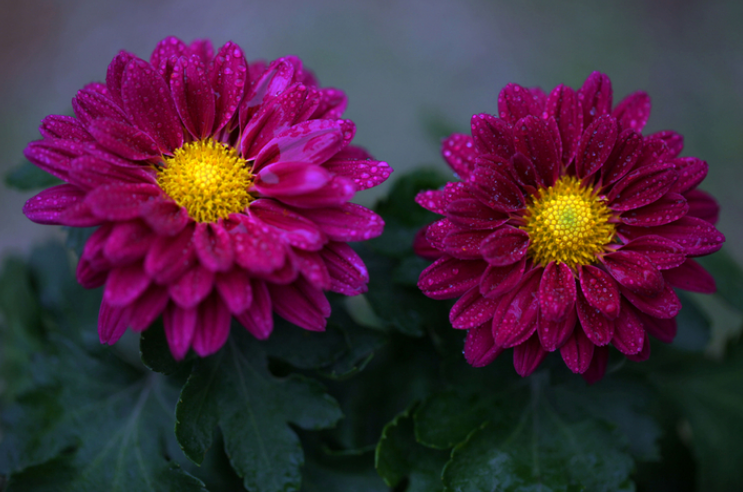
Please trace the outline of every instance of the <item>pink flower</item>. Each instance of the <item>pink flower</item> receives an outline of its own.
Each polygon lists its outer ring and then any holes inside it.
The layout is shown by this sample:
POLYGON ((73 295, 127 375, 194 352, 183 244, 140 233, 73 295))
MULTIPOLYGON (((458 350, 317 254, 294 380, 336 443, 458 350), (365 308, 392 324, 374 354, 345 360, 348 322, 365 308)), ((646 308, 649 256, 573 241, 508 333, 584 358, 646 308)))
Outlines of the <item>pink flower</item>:
POLYGON ((681 307, 673 287, 707 294, 715 291, 714 279, 692 258, 719 250, 725 238, 715 227, 719 207, 713 198, 696 187, 707 175, 707 163, 694 157, 679 157, 683 144, 682 136, 670 130, 643 136, 641 132, 650 114, 650 98, 642 91, 630 95, 612 109, 612 88, 608 76, 594 72, 577 92, 561 84, 549 94, 509 83, 498 97, 499 117, 483 114, 472 116, 472 135, 454 134, 442 143, 443 157, 463 181, 449 183, 441 190, 420 192, 416 200, 422 207, 446 217, 429 225, 416 239, 415 249, 421 256, 437 260, 421 273, 418 286, 428 296, 435 299, 459 298, 449 314, 453 328, 468 330, 464 351, 467 362, 476 367, 487 365, 505 349, 514 347, 514 365, 520 376, 531 374, 549 351, 559 350, 567 366, 591 382, 603 378, 610 343, 632 361, 646 360, 650 353, 649 334, 667 343, 676 335, 675 317, 681 307))
POLYGON ((202 357, 214 353, 225 343, 233 316, 257 338, 266 339, 273 329, 273 312, 308 330, 323 331, 331 309, 323 291, 354 295, 365 292, 369 274, 359 256, 345 243, 378 237, 384 224, 381 218, 366 208, 348 202, 356 192, 381 184, 392 171, 386 163, 373 160, 365 150, 350 145, 356 129, 351 121, 339 119, 346 106, 346 95, 337 89, 321 88, 296 56, 248 65, 239 46, 228 41, 215 55, 209 40, 197 40, 189 46, 173 36, 160 42, 148 62, 122 50, 109 65, 105 84, 93 83, 80 90, 72 102, 76 117, 48 116, 39 129, 44 138, 29 144, 24 154, 34 164, 68 183, 41 192, 25 204, 24 213, 36 223, 85 227, 100 226, 86 244, 77 269, 77 280, 88 289, 105 285, 99 317, 100 342, 114 344, 128 327, 141 332, 162 314, 172 354, 181 360, 191 347, 202 357))

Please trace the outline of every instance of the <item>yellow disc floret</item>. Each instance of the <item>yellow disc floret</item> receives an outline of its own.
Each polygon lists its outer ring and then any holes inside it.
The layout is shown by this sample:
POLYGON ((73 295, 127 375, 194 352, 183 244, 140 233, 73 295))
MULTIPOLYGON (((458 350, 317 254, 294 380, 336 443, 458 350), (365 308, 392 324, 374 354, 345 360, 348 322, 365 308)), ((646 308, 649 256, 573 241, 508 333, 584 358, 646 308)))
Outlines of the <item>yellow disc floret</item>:
POLYGON ((235 149, 208 138, 204 140, 187 143, 175 151, 173 156, 164 158, 163 166, 158 169, 157 183, 177 204, 187 209, 189 216, 198 222, 216 222, 218 218, 227 218, 230 214, 244 210, 253 199, 247 191, 253 180, 251 169, 246 160, 239 157, 235 149))
POLYGON ((576 177, 564 176, 549 188, 541 188, 532 198, 524 217, 525 225, 521 228, 529 234, 530 242, 528 253, 535 263, 545 266, 550 262, 564 263, 574 270, 579 265, 587 265, 597 261, 596 256, 614 238, 615 230, 614 224, 609 222, 612 212, 603 200, 597 196, 597 190, 583 186, 576 177))

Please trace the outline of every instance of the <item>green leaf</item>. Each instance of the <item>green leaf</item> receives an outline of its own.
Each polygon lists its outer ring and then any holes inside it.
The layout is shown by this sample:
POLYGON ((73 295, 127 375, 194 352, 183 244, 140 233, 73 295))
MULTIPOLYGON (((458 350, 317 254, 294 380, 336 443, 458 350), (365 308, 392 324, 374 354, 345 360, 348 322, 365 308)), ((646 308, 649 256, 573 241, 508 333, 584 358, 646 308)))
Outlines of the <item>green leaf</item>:
POLYGON ((25 191, 33 190, 41 188, 47 188, 64 182, 42 170, 30 162, 25 161, 11 170, 5 176, 5 182, 7 186, 18 190, 25 191))
POLYGON ((422 336, 426 328, 448 325, 448 311, 451 304, 426 298, 417 287, 410 287, 397 284, 389 281, 394 275, 394 270, 398 262, 393 259, 376 254, 361 244, 357 250, 367 266, 370 275, 369 290, 366 297, 377 316, 385 325, 409 336, 422 336))
POLYGON ((702 356, 666 358, 668 362, 651 373, 650 378, 656 385, 659 391, 674 404, 680 414, 689 422, 691 429, 691 442, 698 465, 697 488, 706 492, 724 492, 743 489, 743 474, 740 466, 743 461, 743 393, 743 344, 739 343, 730 350, 723 362, 706 360, 702 356))
POLYGON ((300 369, 314 369, 328 366, 338 359, 347 348, 343 333, 336 327, 329 324, 325 332, 313 332, 303 329, 275 316, 274 321, 274 330, 268 340, 263 343, 264 349, 270 357, 276 357, 300 369))
POLYGON ((506 492, 587 490, 613 492, 635 490, 629 477, 635 463, 624 449, 621 437, 608 425, 596 420, 572 420, 560 415, 547 399, 541 378, 532 376, 532 394, 530 404, 516 417, 495 419, 471 433, 467 440, 455 447, 443 473, 446 491, 490 491, 506 492))
POLYGON ((273 491, 298 490, 301 479, 299 467, 303 464, 303 452, 298 438, 287 424, 292 423, 304 429, 316 430, 334 425, 342 416, 337 402, 325 393, 324 388, 315 381, 296 375, 281 379, 275 377, 267 370, 267 356, 260 343, 241 330, 233 329, 227 344, 215 355, 195 362, 192 374, 182 391, 176 410, 176 436, 186 455, 196 463, 200 463, 211 444, 214 428, 218 425, 223 432, 226 452, 236 473, 243 478, 246 489, 264 492, 273 491))
POLYGON ((378 331, 364 327, 355 322, 351 318, 344 310, 336 309, 329 320, 328 327, 335 327, 343 334, 345 349, 341 356, 330 365, 321 370, 321 374, 329 378, 341 380, 346 379, 363 370, 371 360, 376 352, 387 343, 387 337, 378 331))
POLYGON ((711 255, 695 259, 712 274, 716 281, 718 295, 739 311, 743 311, 743 270, 733 258, 723 249, 711 255))
POLYGON ((142 362, 145 366, 153 371, 168 375, 173 374, 183 369, 188 364, 184 361, 176 361, 173 357, 168 344, 161 319, 159 319, 140 335, 140 354, 142 362))
POLYGON ((4 417, 13 421, 10 438, 3 441, 0 454, 6 472, 11 471, 11 484, 18 475, 19 488, 37 474, 34 469, 60 477, 55 491, 96 492, 101 491, 162 490, 203 491, 203 483, 173 468, 179 466, 170 460, 170 455, 164 445, 172 434, 174 422, 173 411, 177 393, 162 377, 154 373, 143 374, 112 356, 110 351, 103 351, 96 355, 88 354, 65 338, 54 336, 52 340, 58 352, 56 356, 39 357, 35 362, 55 384, 50 387, 42 387, 20 398, 18 405, 8 411, 4 417), (68 459, 48 461, 65 450, 74 450, 68 459))
POLYGON ((448 453, 428 448, 416 442, 412 415, 415 408, 414 404, 411 408, 401 413, 385 427, 376 449, 375 460, 375 465, 379 474, 389 486, 396 487, 403 479, 408 478, 407 492, 427 492, 442 491, 441 471, 448 458, 448 453))

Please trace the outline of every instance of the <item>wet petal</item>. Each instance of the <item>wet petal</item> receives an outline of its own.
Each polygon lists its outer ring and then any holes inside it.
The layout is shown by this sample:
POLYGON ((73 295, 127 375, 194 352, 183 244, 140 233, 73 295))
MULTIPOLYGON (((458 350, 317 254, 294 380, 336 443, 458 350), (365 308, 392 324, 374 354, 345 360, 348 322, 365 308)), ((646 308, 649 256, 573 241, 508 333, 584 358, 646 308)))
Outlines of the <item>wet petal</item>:
POLYGON ((669 191, 678 178, 678 173, 672 163, 658 163, 639 168, 629 174, 617 183, 608 194, 609 206, 616 211, 625 211, 638 208, 652 203, 660 198, 669 191))
POLYGON ((643 140, 641 135, 631 130, 625 130, 618 136, 612 152, 601 169, 601 173, 603 181, 606 185, 613 184, 630 172, 635 166, 642 152, 643 140))
POLYGON ((569 369, 576 374, 582 374, 587 370, 593 357, 595 346, 588 338, 580 325, 577 325, 569 339, 561 346, 560 351, 562 358, 569 369))
POLYGON ((479 283, 487 264, 480 260, 461 260, 447 256, 440 258, 423 270, 418 281, 418 286, 425 295, 434 299, 449 299, 461 296, 479 283))
POLYGON ((659 294, 662 290, 664 285, 663 276, 654 264, 651 263, 647 257, 637 252, 620 250, 600 257, 600 261, 616 281, 623 286, 637 294, 652 297, 659 294))
POLYGON ((574 311, 574 306, 576 298, 576 280, 572 271, 566 264, 562 263, 558 264, 554 262, 550 262, 544 270, 538 292, 538 297, 540 308, 540 315, 547 321, 559 321, 564 319, 570 312, 574 311))
POLYGON ((144 271, 141 263, 137 263, 113 269, 110 273, 107 279, 103 297, 106 303, 115 307, 125 306, 129 304, 145 291, 150 284, 150 278, 144 271))
POLYGON ((649 205, 625 212, 620 216, 620 220, 625 224, 643 227, 662 225, 675 221, 687 214, 689 207, 684 197, 676 193, 670 192, 649 205))
POLYGON ((686 254, 684 248, 675 242, 657 235, 648 235, 638 237, 622 247, 621 251, 634 251, 643 255, 661 270, 677 267, 685 261, 686 254))
POLYGON ((228 308, 233 314, 237 315, 250 308, 253 300, 253 295, 250 277, 246 271, 240 268, 233 268, 228 271, 217 273, 215 277, 215 286, 228 308))
POLYGON ((204 139, 210 135, 215 119, 215 95, 207 77, 206 66, 200 56, 194 54, 189 57, 181 56, 176 62, 169 80, 169 84, 175 105, 183 124, 192 136, 197 139, 204 139))
POLYGON ((273 327, 273 318, 271 297, 265 284, 262 280, 253 279, 251 283, 253 296, 252 306, 236 316, 236 318, 253 336, 259 340, 265 340, 271 334, 273 327))
POLYGON ((455 329, 467 329, 472 328, 483 323, 491 318, 496 307, 496 301, 485 298, 481 295, 477 287, 474 287, 467 292, 455 303, 450 312, 449 319, 455 329))
POLYGON ((510 226, 504 226, 489 234, 480 245, 480 252, 485 260, 492 266, 502 266, 514 263, 526 256, 529 244, 529 237, 528 233, 520 229, 510 226))
POLYGON ((501 90, 498 97, 498 110, 500 118, 508 123, 513 124, 520 119, 530 115, 538 116, 540 112, 533 95, 529 90, 517 84, 510 83, 501 90))
MULTIPOLYGON (((509 124, 503 120, 488 114, 476 114, 471 119, 471 131, 477 153, 468 144, 472 141, 463 138, 461 142, 452 141, 449 145, 445 144, 442 150, 445 152, 452 149, 452 143, 458 143, 467 149, 462 157, 469 157, 465 162, 472 163, 477 154, 491 154, 508 160, 514 152, 513 137, 513 133, 509 124)), ((450 162, 454 171, 459 173, 457 168, 450 162)), ((472 166, 468 166, 468 170, 472 171, 472 166)), ((445 158, 449 156, 444 153, 445 158)), ((449 140, 456 137, 452 136, 449 140)), ((460 174, 464 179, 466 177, 460 174)))
POLYGON ((720 249, 726 237, 707 221, 688 215, 676 221, 662 226, 640 228, 628 226, 620 226, 617 230, 619 235, 629 240, 649 234, 656 235, 669 239, 685 248, 687 256, 700 256, 710 254, 720 249))
POLYGON ((518 262, 510 265, 498 267, 488 265, 480 281, 480 291, 482 295, 488 298, 495 299, 504 294, 508 293, 519 284, 524 273, 526 264, 526 256, 518 262))
POLYGON ((245 87, 250 84, 247 63, 240 47, 229 40, 216 54, 209 68, 208 77, 210 84, 216 95, 215 115, 213 132, 220 130, 229 122, 237 110, 245 91, 245 87))
POLYGON ((563 346, 572 334, 577 322, 577 314, 575 308, 572 308, 565 317, 565 318, 559 321, 550 321, 545 319, 541 314, 538 320, 537 329, 540 342, 544 349, 551 352, 563 346))
POLYGON ((295 282, 288 285, 281 285, 269 284, 268 286, 275 312, 286 320, 310 331, 325 331, 326 318, 330 313, 330 305, 322 291, 312 286, 301 277, 295 282))
POLYGON ((625 355, 634 355, 638 353, 642 350, 645 339, 645 332, 642 322, 631 307, 628 302, 623 300, 620 315, 615 321, 614 335, 612 339, 612 345, 625 355))
POLYGON ((538 338, 535 334, 528 340, 514 348, 513 359, 514 367, 517 373, 522 377, 526 377, 532 373, 542 362, 547 353, 541 346, 538 338))
POLYGON ((599 72, 593 72, 586 80, 578 92, 578 98, 583 109, 583 118, 584 128, 587 128, 598 116, 610 114, 613 102, 613 94, 611 82, 608 76, 599 72))
POLYGON ((602 115, 594 120, 586 129, 581 138, 577 150, 575 163, 578 176, 582 178, 591 176, 604 166, 611 155, 617 140, 617 122, 613 117, 606 115, 602 115))
POLYGON ((550 94, 546 106, 547 113, 555 119, 558 127, 562 145, 562 163, 566 165, 571 162, 577 150, 579 140, 583 130, 583 114, 582 109, 578 101, 577 93, 571 88, 560 84, 550 94))
POLYGON ((614 323, 605 317, 600 310, 590 305, 581 291, 578 291, 576 305, 576 309, 580 323, 586 335, 595 345, 602 346, 608 344, 612 339, 614 328, 614 323))
POLYGON ((198 316, 192 344, 194 350, 199 356, 204 357, 216 353, 225 343, 229 335, 231 318, 230 312, 217 294, 213 293, 198 307, 198 316))
POLYGON ((474 367, 483 367, 491 363, 504 349, 495 345, 492 333, 491 322, 486 322, 476 327, 468 330, 464 346, 464 356, 468 363, 474 367))
POLYGON ((559 153, 558 144, 544 119, 530 115, 519 120, 514 126, 514 136, 515 150, 529 158, 534 165, 538 181, 547 186, 553 185, 559 172, 561 157, 559 153))
POLYGON ((608 273, 593 266, 587 265, 579 268, 579 277, 581 289, 588 304, 600 310, 604 316, 610 319, 614 319, 618 316, 620 307, 620 298, 618 285, 615 281, 608 273))
POLYGON ((651 113, 651 104, 650 97, 644 91, 639 91, 625 97, 616 107, 611 115, 616 118, 619 124, 620 130, 630 129, 639 133, 643 130, 651 113))
POLYGON ((198 309, 193 309, 185 310, 170 302, 163 313, 163 321, 165 334, 173 357, 177 360, 182 360, 189 351, 196 329, 198 314, 198 309))
POLYGON ((700 293, 711 294, 716 292, 715 278, 693 259, 689 258, 682 264, 678 267, 666 270, 663 273, 664 280, 673 287, 700 293))
POLYGON ((709 194, 699 189, 695 189, 686 193, 685 196, 689 208, 687 215, 692 217, 696 217, 706 221, 713 225, 714 225, 718 222, 720 208, 716 200, 709 194))
POLYGON ((634 305, 639 310, 655 318, 668 319, 675 317, 681 309, 681 303, 670 285, 666 283, 662 292, 658 295, 652 298, 635 294, 628 289, 624 288, 620 288, 622 295, 634 305))
POLYGON ((212 290, 214 283, 214 273, 197 262, 192 268, 187 271, 178 279, 168 285, 168 291, 171 299, 179 306, 184 309, 188 309, 193 308, 200 304, 212 290))

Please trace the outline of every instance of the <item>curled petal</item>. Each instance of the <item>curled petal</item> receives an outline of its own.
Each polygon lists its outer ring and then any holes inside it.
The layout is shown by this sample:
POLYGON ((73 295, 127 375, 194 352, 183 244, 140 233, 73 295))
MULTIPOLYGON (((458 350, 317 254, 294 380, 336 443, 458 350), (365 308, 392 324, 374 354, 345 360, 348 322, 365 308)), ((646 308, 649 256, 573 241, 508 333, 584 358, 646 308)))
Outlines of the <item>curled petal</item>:
POLYGON ((515 150, 529 158, 534 165, 539 182, 547 186, 552 186, 557 178, 560 166, 560 149, 556 140, 546 121, 536 116, 529 115, 523 118, 514 125, 514 136, 515 150))
POLYGON ((708 173, 708 166, 707 162, 697 158, 692 157, 676 158, 672 161, 678 171, 679 177, 672 188, 672 191, 682 194, 694 189, 704 180, 708 173))
POLYGON ((215 223, 196 223, 193 239, 195 251, 202 265, 213 272, 229 270, 233 263, 234 253, 230 236, 221 224, 215 223))
POLYGON ((91 136, 80 123, 74 117, 58 115, 49 115, 43 119, 39 130, 42 136, 48 139, 62 139, 77 142, 83 142, 92 140, 91 136))
POLYGON ((625 354, 626 358, 635 362, 642 362, 648 359, 651 352, 651 348, 649 336, 645 331, 643 343, 641 351, 635 354, 625 354))
POLYGON ((667 157, 672 158, 676 158, 682 152, 684 145, 684 140, 683 136, 672 130, 666 130, 657 132, 647 136, 664 142, 667 148, 667 157))
POLYGON ((184 309, 179 307, 173 303, 169 303, 163 314, 163 321, 165 334, 173 357, 177 360, 182 360, 188 352, 190 348, 195 334, 198 317, 198 308, 184 309))
POLYGON ((533 94, 527 89, 517 84, 510 83, 501 90, 498 97, 498 109, 500 118, 508 123, 513 124, 520 119, 530 115, 538 116, 540 111, 533 94))
POLYGON ((223 128, 231 119, 236 112, 244 94, 246 85, 250 83, 247 63, 240 47, 232 42, 227 42, 216 54, 209 69, 208 78, 211 86, 217 95, 213 131, 215 132, 223 128))
POLYGON ((516 371, 520 376, 525 377, 531 374, 539 365, 543 360, 547 353, 541 346, 538 338, 535 334, 525 342, 519 345, 514 348, 513 359, 514 367, 516 371))
POLYGON ((689 207, 685 198, 677 193, 670 192, 649 205, 625 212, 620 216, 620 220, 625 224, 643 227, 663 225, 677 220, 687 214, 689 207))
POLYGON ((107 259, 114 265, 121 266, 138 260, 144 257, 152 245, 156 237, 152 230, 148 227, 140 220, 135 220, 127 222, 114 224, 111 232, 106 241, 103 251, 107 259))
POLYGON ((429 228, 429 226, 425 226, 418 230, 414 238, 412 247, 415 254, 425 259, 432 260, 436 260, 444 254, 440 250, 436 249, 429 241, 426 236, 429 228))
POLYGON ((490 167, 478 165, 470 177, 469 181, 472 186, 473 193, 484 203, 496 211, 507 212, 511 212, 525 208, 526 202, 524 196, 515 184, 509 179, 501 173, 490 167))
POLYGON ((72 185, 66 184, 51 187, 45 190, 30 199, 24 205, 23 212, 31 221, 41 224, 62 224, 61 220, 61 216, 68 208, 80 203, 84 200, 85 196, 84 191, 72 185))
POLYGON ((611 155, 617 140, 617 122, 613 117, 606 115, 602 115, 594 120, 586 129, 581 138, 578 147, 576 155, 576 168, 578 176, 582 178, 591 176, 599 170, 607 161, 611 155))
POLYGON ((282 285, 268 284, 268 289, 270 293, 274 309, 278 315, 290 322, 311 331, 325 331, 326 318, 330 313, 330 305, 322 291, 312 286, 301 277, 295 282, 288 285, 282 285))
POLYGON ((577 320, 577 314, 574 307, 561 321, 550 321, 545 319, 541 314, 538 320, 537 329, 540 342, 543 348, 550 352, 562 347, 572 334, 575 328, 577 320))
POLYGON ((78 120, 86 127, 98 118, 106 118, 114 120, 118 122, 125 123, 128 119, 127 117, 117 104, 111 99, 98 92, 87 89, 83 89, 78 92, 76 96, 72 101, 73 109, 78 120))
POLYGON ((340 206, 303 210, 303 215, 315 223, 319 228, 330 240, 343 242, 356 241, 364 241, 378 236, 383 232, 384 220, 374 212, 360 205, 352 203, 347 203, 340 206))
POLYGON ((122 123, 108 118, 99 118, 94 121, 88 126, 88 130, 100 145, 110 151, 126 159, 135 160, 145 160, 160 156, 160 152, 155 142, 148 135, 126 123, 122 123))
POLYGON ((192 268, 187 271, 178 279, 168 285, 168 291, 171 299, 179 306, 184 309, 189 309, 195 307, 204 300, 211 291, 214 284, 214 273, 197 263, 192 268))
POLYGON ((369 277, 367 269, 359 255, 349 246, 345 243, 339 242, 330 242, 321 250, 320 255, 327 269, 330 279, 330 285, 329 290, 351 296, 366 292, 369 277))
POLYGON ((479 287, 480 291, 483 296, 491 299, 495 299, 509 292, 520 283, 526 267, 526 256, 519 261, 506 266, 496 267, 488 265, 480 281, 479 287))
POLYGON ((128 319, 129 317, 129 327, 135 331, 142 331, 148 328, 154 322, 156 318, 162 314, 169 300, 167 289, 156 285, 150 285, 150 287, 131 304, 129 306, 128 319))
MULTIPOLYGON (((455 143, 465 146, 460 151, 464 163, 470 164, 467 169, 472 171, 475 154, 471 144, 474 139, 474 146, 479 154, 491 154, 508 160, 514 151, 513 133, 510 125, 502 119, 496 118, 488 114, 477 114, 472 117, 471 123, 472 140, 464 136, 458 139, 454 136, 444 143, 442 150, 446 159, 455 155, 447 156, 446 152, 453 149, 455 143)), ((458 168, 462 166, 457 161, 456 166, 449 162, 453 169, 464 179, 466 175, 459 173, 458 168)))
POLYGON ((621 250, 613 253, 604 255, 600 258, 601 262, 608 271, 617 282, 628 289, 638 294, 651 297, 659 294, 662 290, 664 286, 663 277, 657 267, 648 260, 645 256, 640 253, 621 250))
POLYGON ((554 118, 557 125, 562 145, 562 163, 566 165, 571 162, 578 148, 578 143, 583 131, 583 114, 582 109, 578 101, 577 93, 571 88, 560 84, 549 95, 546 105, 547 113, 554 118))
POLYGON ((682 264, 685 260, 686 256, 684 248, 675 242, 657 235, 645 235, 637 238, 631 241, 622 247, 621 251, 633 251, 642 254, 661 270, 665 270, 670 268, 674 268, 682 264))
POLYGON ((605 317, 600 310, 590 305, 581 291, 578 291, 576 306, 578 317, 586 335, 595 345, 600 346, 606 345, 611 341, 614 330, 614 323, 605 317))
POLYGON ((620 293, 616 282, 608 273, 593 266, 587 265, 579 268, 579 279, 582 292, 588 304, 601 311, 602 314, 609 319, 614 319, 618 316, 620 308, 620 293))
POLYGON ((583 109, 583 117, 584 127, 588 127, 592 123, 594 119, 611 112, 613 101, 613 94, 611 82, 608 76, 599 72, 593 72, 584 83, 578 92, 578 99, 583 109))
POLYGON ((539 287, 538 293, 538 297, 540 309, 540 315, 547 321, 553 321, 555 322, 563 320, 570 312, 574 311, 574 307, 576 298, 576 280, 571 269, 565 263, 560 263, 550 262, 544 270, 539 287))
POLYGON ((525 278, 521 285, 506 296, 502 297, 493 318, 493 331, 495 343, 500 346, 508 348, 521 344, 537 330, 537 319, 539 311, 539 304, 537 298, 537 293, 540 281, 540 270, 533 270, 525 278))
POLYGON ((230 313, 218 294, 214 293, 201 303, 198 309, 197 321, 192 343, 194 350, 199 356, 204 357, 217 352, 224 345, 229 335, 231 317, 230 313))
POLYGON ((588 338, 579 324, 574 330, 572 334, 560 348, 560 352, 563 359, 568 368, 573 372, 577 374, 583 374, 588 368, 594 355, 595 345, 588 338))
POLYGON ((241 313, 236 315, 237 320, 255 337, 260 340, 268 338, 273 328, 273 321, 271 297, 265 283, 261 280, 253 279, 251 283, 251 287, 253 298, 251 306, 241 313))
POLYGON ((150 279, 143 269, 141 263, 137 263, 113 269, 108 276, 103 298, 108 305, 115 307, 125 306, 131 303, 145 291, 150 286, 150 279))
POLYGON ((681 309, 681 304, 678 298, 669 284, 666 283, 662 292, 653 298, 635 294, 626 288, 621 288, 622 295, 626 298, 639 310, 653 317, 663 319, 670 319, 675 317, 681 309))
POLYGON ((111 99, 121 108, 124 108, 121 92, 122 81, 125 69, 129 62, 137 57, 136 56, 126 51, 120 51, 108 66, 106 78, 106 86, 110 94, 111 99))
POLYGON ((200 56, 194 54, 188 57, 183 56, 177 59, 170 77, 169 83, 175 105, 183 124, 192 136, 197 139, 204 139, 210 135, 215 119, 215 95, 207 77, 205 64, 200 56))
POLYGON ((485 260, 492 266, 505 266, 516 262, 526 256, 529 244, 529 233, 511 226, 503 226, 492 233, 485 238, 480 245, 480 252, 485 260))
POLYGON ((140 210, 141 215, 143 219, 158 235, 173 236, 182 231, 190 221, 187 211, 184 207, 181 207, 173 201, 169 199, 162 199, 158 200, 151 200, 143 204, 140 210))
POLYGON ((617 183, 611 190, 607 196, 610 208, 617 211, 625 211, 638 208, 652 203, 660 198, 669 191, 678 178, 678 173, 672 163, 658 163, 639 168, 632 172, 617 183))
POLYGON ((128 310, 126 307, 114 306, 109 305, 104 299, 99 309, 98 324, 98 330, 100 342, 112 345, 118 341, 126 330, 128 323, 128 310))
POLYGON ((160 197, 163 191, 156 185, 150 184, 113 184, 101 186, 92 191, 86 196, 85 201, 95 215, 102 219, 113 221, 122 221, 135 219, 141 215, 142 207, 145 203, 160 197))
MULTIPOLYGON (((313 223, 306 213, 301 214, 293 211, 270 199, 260 199, 251 203, 249 210, 251 217, 259 219, 263 223, 272 227, 292 245, 301 249, 314 250, 319 250, 327 240, 317 224, 313 223)), ((255 245, 260 248, 260 243, 255 245)))
POLYGON ((455 303, 450 312, 449 319, 455 329, 469 329, 481 324, 492 317, 497 305, 496 301, 483 297, 480 293, 478 287, 474 287, 467 292, 455 303))
POLYGON ((158 236, 145 257, 144 268, 148 275, 160 284, 167 284, 178 278, 193 265, 196 260, 192 239, 194 229, 192 225, 185 228, 177 235, 173 237, 165 236, 158 236))
POLYGON ((630 129, 639 133, 642 131, 650 115, 651 107, 650 97, 644 91, 638 91, 624 98, 617 106, 612 113, 612 116, 616 118, 619 124, 620 130, 630 129))
POLYGON ((458 297, 478 284, 487 264, 480 260, 460 260, 447 255, 440 258, 426 268, 421 274, 417 285, 425 295, 434 299, 448 299, 458 297))
POLYGON ((594 354, 588 369, 581 375, 588 384, 594 384, 599 381, 604 377, 608 363, 609 353, 608 347, 595 347, 594 354))
POLYGON ((357 191, 362 191, 376 186, 386 181, 394 170, 386 162, 369 159, 353 159, 349 158, 345 159, 341 158, 337 155, 324 163, 323 166, 329 172, 349 179, 353 182, 357 191))
POLYGON ((618 137, 611 153, 601 169, 601 175, 603 180, 606 185, 613 184, 623 177, 633 169, 641 154, 643 144, 643 140, 641 135, 631 130, 624 130, 618 137))
POLYGON ((677 267, 665 270, 663 273, 664 280, 673 287, 680 288, 689 291, 710 294, 717 292, 714 277, 693 259, 689 258, 683 263, 677 267))
POLYGON ((464 346, 464 355, 468 363, 474 367, 483 367, 491 363, 504 349, 495 345, 492 332, 491 323, 488 321, 478 326, 468 330, 464 346))
POLYGON ((253 300, 253 295, 250 277, 245 270, 238 268, 233 268, 228 271, 217 273, 215 277, 215 287, 231 312, 236 315, 241 313, 250 308, 253 300))
POLYGON ((174 36, 168 36, 157 44, 150 57, 150 64, 156 68, 160 67, 162 63, 173 57, 177 58, 188 54, 190 50, 186 44, 178 38, 174 36))
POLYGON ((628 302, 623 300, 619 317, 615 321, 614 334, 612 340, 612 345, 625 355, 634 355, 639 353, 643 348, 645 337, 645 332, 642 321, 635 313, 634 309, 632 309, 628 302))
POLYGON ((300 195, 320 189, 330 180, 331 176, 325 169, 316 165, 309 165, 303 162, 290 162, 282 161, 264 167, 257 175, 257 179, 254 185, 257 191, 269 196, 289 196, 300 195))

